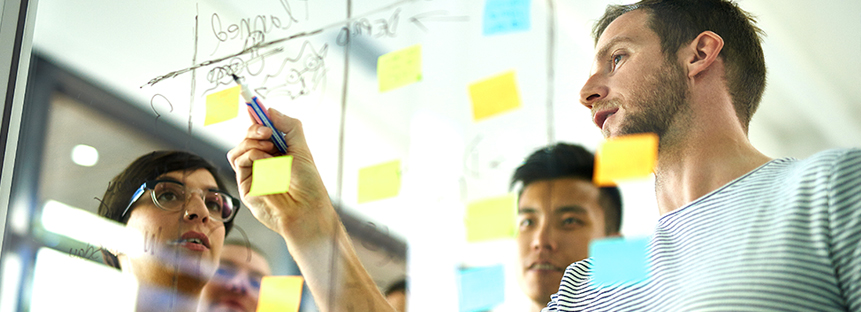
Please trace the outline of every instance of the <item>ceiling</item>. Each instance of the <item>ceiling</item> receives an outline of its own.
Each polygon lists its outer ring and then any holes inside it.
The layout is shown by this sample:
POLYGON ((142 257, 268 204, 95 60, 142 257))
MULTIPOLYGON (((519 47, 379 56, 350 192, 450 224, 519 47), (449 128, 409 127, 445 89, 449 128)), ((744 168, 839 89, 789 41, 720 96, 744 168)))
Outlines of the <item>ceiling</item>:
MULTIPOLYGON (((309 71, 300 75, 306 85, 266 97, 265 104, 302 119, 310 146, 329 192, 353 213, 388 227, 392 236, 409 241, 412 260, 442 247, 462 256, 446 260, 458 264, 484 264, 509 255, 497 245, 467 245, 458 231, 465 201, 504 194, 512 170, 532 151, 550 139, 578 143, 593 149, 603 140, 576 99, 591 67, 592 43, 589 34, 592 22, 602 14, 607 1, 556 1, 554 81, 548 88, 546 2, 532 1, 532 29, 507 35, 483 36, 481 32, 483 1, 429 0, 352 1, 350 26, 363 32, 354 34, 346 57, 340 30, 348 13, 344 0, 296 0, 231 2, 217 1, 81 1, 39 0, 33 44, 34 50, 168 121, 225 150, 239 143, 249 122, 246 117, 204 127, 205 95, 229 87, 216 69, 234 62, 248 70, 276 74, 280 64, 309 71), (469 83, 508 70, 515 70, 523 103, 521 109, 481 122, 472 121, 466 87, 469 83), (423 46, 423 81, 385 94, 377 91, 375 65, 379 55, 418 43, 423 46), (405 166, 400 197, 360 205, 355 198, 358 168, 399 158, 405 166), (255 62, 242 53, 245 36, 219 41, 232 25, 244 21, 258 21, 267 42, 299 36, 259 50, 266 62, 255 62), (296 58, 311 59, 316 55, 324 64, 318 67, 292 61, 296 58), (190 70, 167 78, 163 76, 185 69, 190 70)), ((740 0, 740 6, 756 15, 767 35, 763 44, 768 70, 768 86, 759 109, 751 123, 750 140, 768 156, 805 158, 826 148, 861 147, 861 1, 740 0)), ((622 185, 626 206, 623 233, 647 234, 658 217, 651 181, 622 185)), ((262 76, 251 76, 250 84, 272 87, 262 76)), ((108 177, 117 173, 107 169, 87 174, 108 177)), ((81 131, 70 125, 67 131, 81 131)), ((127 151, 137 155, 139 148, 127 151)))

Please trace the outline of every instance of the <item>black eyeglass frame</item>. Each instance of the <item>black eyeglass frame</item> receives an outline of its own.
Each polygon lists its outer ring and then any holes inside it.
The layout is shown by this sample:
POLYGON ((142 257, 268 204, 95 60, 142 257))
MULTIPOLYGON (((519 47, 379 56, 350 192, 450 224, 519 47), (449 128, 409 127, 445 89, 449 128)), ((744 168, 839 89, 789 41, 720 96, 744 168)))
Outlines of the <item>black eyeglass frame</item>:
MULTIPOLYGON (((165 182, 175 183, 185 187, 185 184, 179 181, 163 179, 159 179, 155 180, 147 180, 136 190, 126 208, 120 217, 121 221, 129 211, 132 206, 143 194, 146 190, 150 190, 153 202, 159 208, 167 211, 171 211, 161 206, 156 199, 155 192, 152 192, 158 183, 165 182)), ((240 201, 236 198, 226 192, 218 190, 213 190, 216 192, 227 196, 233 205, 234 208, 230 216, 224 219, 220 217, 215 217, 211 214, 208 214, 215 219, 224 223, 230 222, 236 215, 240 206, 240 201)))

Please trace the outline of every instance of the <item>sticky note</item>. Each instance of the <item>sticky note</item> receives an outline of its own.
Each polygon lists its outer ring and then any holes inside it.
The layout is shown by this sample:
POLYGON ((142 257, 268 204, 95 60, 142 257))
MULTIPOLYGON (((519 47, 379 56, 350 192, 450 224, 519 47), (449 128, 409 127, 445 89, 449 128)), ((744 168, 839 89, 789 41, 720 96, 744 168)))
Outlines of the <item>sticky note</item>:
POLYGON ((514 237, 516 228, 516 212, 517 202, 516 195, 512 194, 484 199, 472 202, 468 204, 465 218, 467 239, 468 242, 473 242, 514 237))
POLYGON ((589 254, 593 261, 592 276, 592 282, 597 286, 621 283, 636 283, 645 281, 648 277, 649 273, 649 260, 648 251, 649 237, 639 237, 637 238, 610 238, 597 240, 593 240, 590 244, 589 249, 589 254))
POLYGON ((399 160, 395 160, 360 169, 358 173, 358 203, 363 203, 397 196, 399 192, 401 183, 401 168, 399 160))
POLYGON ((658 139, 657 135, 650 133, 644 133, 625 136, 609 140, 602 144, 596 153, 595 165, 595 169, 593 181, 597 186, 609 186, 616 185, 614 181, 627 179, 640 178, 648 176, 653 172, 657 159, 658 139))
POLYGON ((377 67, 377 74, 380 92, 384 92, 417 82, 422 79, 422 62, 421 45, 414 45, 409 47, 382 55, 378 58, 377 67))
POLYGON ((258 302, 257 312, 293 312, 298 311, 300 305, 302 292, 302 287, 304 280, 302 276, 263 276, 261 283, 258 302))
POLYGON ((283 193, 288 191, 290 183, 293 155, 287 155, 257 160, 253 162, 252 173, 252 183, 248 196, 256 196, 283 193))
POLYGON ((486 0, 483 18, 483 35, 501 34, 522 31, 526 31, 530 29, 530 14, 531 0, 486 0))
POLYGON ((516 84, 514 71, 511 71, 480 81, 474 83, 469 86, 469 91, 472 103, 474 121, 478 121, 520 107, 521 103, 516 84))
POLYGON ((497 265, 493 266, 465 269, 459 270, 458 275, 459 297, 459 312, 485 311, 491 309, 500 304, 504 301, 504 269, 502 265, 497 265))
POLYGON ((206 106, 204 126, 206 126, 235 118, 238 114, 240 89, 240 86, 235 86, 206 96, 206 106))

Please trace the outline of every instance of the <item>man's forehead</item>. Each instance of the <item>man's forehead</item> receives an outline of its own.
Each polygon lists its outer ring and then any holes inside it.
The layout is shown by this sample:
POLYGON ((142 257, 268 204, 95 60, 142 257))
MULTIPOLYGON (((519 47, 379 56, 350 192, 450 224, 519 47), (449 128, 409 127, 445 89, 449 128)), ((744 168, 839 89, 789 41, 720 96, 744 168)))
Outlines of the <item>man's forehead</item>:
POLYGON ((643 10, 635 10, 623 14, 610 23, 599 38, 596 44, 596 51, 600 51, 621 38, 625 38, 632 41, 638 41, 646 33, 650 30, 647 25, 649 14, 643 10))

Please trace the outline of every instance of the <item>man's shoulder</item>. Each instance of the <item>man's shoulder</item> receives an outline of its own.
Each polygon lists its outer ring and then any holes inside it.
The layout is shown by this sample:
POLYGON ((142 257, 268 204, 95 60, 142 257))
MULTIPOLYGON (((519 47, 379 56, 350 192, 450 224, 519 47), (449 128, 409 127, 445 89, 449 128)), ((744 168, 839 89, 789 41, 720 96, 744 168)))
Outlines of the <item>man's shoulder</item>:
POLYGON ((803 160, 795 160, 787 161, 785 168, 790 175, 798 175, 815 179, 827 179, 831 178, 833 174, 845 172, 848 170, 854 170, 861 166, 861 149, 857 148, 846 148, 844 149, 832 149, 819 152, 803 160))

